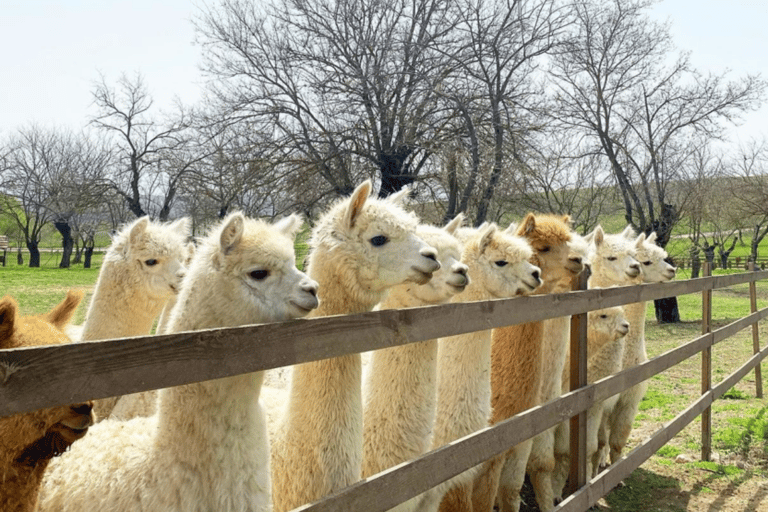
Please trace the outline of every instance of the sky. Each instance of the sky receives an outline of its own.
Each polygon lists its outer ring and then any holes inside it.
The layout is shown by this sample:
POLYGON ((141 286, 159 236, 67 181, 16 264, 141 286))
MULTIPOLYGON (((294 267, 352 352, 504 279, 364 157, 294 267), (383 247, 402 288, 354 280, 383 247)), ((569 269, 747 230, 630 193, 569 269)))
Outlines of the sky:
MULTIPOLYGON (((94 84, 103 74, 108 84, 115 84, 121 74, 141 73, 158 110, 171 110, 175 99, 191 105, 200 99, 203 80, 199 68, 201 48, 195 44, 192 20, 198 11, 193 0, 1 0, 0 17, 0 136, 31 124, 77 129, 85 125, 89 116, 95 113, 91 102, 94 84)), ((691 51, 692 62, 699 70, 720 73, 728 69, 732 78, 758 72, 768 80, 768 37, 764 31, 768 23, 768 10, 762 0, 662 0, 650 13, 656 20, 670 20, 672 33, 679 50, 691 51)), ((752 138, 768 136, 768 101, 767 106, 745 117, 744 124, 733 132, 734 139, 744 142, 752 138)))

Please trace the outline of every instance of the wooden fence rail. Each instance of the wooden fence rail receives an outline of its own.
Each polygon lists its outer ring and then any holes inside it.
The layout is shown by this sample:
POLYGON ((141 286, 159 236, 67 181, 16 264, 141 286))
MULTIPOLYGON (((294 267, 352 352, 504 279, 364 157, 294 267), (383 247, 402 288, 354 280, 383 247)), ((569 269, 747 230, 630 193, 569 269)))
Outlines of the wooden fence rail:
MULTIPOLYGON (((292 321, 283 323, 130 338, 48 347, 0 350, 0 416, 52 406, 160 388, 257 371, 502 326, 576 314, 607 307, 705 291, 768 279, 768 270, 658 284, 651 284, 492 301, 373 312, 363 314, 292 321)), ((532 409, 347 488, 301 510, 322 511, 384 511, 587 409, 593 404, 658 374, 767 317, 768 308, 753 313, 713 332, 709 332, 647 362, 571 392, 558 399, 532 409)), ((707 392, 678 417, 612 467, 565 500, 557 510, 583 511, 629 474, 728 389, 762 361, 768 348, 758 352, 741 369, 707 392)))

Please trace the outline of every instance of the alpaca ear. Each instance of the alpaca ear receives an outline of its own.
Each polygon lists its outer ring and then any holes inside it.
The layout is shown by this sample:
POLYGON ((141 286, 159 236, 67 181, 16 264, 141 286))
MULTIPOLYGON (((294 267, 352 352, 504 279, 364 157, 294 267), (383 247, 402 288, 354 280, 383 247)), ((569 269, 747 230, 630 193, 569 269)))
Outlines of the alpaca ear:
POLYGON ((483 228, 478 228, 480 231, 480 236, 478 244, 479 254, 482 254, 489 245, 497 231, 497 227, 496 224, 491 223, 483 228))
POLYGON ((69 323, 73 316, 84 295, 84 292, 80 290, 69 290, 64 300, 53 308, 50 312, 45 315, 46 320, 60 330, 63 330, 65 326, 69 323))
POLYGON ((302 216, 294 213, 282 219, 274 224, 274 227, 290 238, 295 239, 296 235, 301 229, 304 223, 302 216))
POLYGON ((148 216, 143 216, 133 223, 130 229, 129 236, 129 240, 131 245, 138 241, 139 237, 145 232, 149 224, 150 220, 148 216))
POLYGON ((346 228, 353 228, 371 192, 372 184, 370 180, 366 180, 355 189, 350 197, 344 219, 346 228))
POLYGON ((657 239, 657 233, 655 232, 651 232, 648 236, 646 240, 646 242, 651 244, 655 244, 657 239))
POLYGON ((171 223, 169 227, 173 230, 182 233, 186 236, 188 236, 190 232, 190 228, 191 224, 189 217, 182 217, 171 223))
POLYGON ((516 232, 518 228, 518 224, 514 222, 511 222, 509 226, 505 229, 504 233, 507 234, 514 235, 516 232))
POLYGON ((631 225, 627 225, 623 231, 622 230, 621 235, 625 238, 632 239, 636 237, 636 236, 633 229, 631 225))
POLYGON ((597 247, 601 245, 604 241, 605 234, 602 228, 599 224, 585 239, 588 239, 590 243, 597 247), (587 238, 591 236, 591 239, 587 238))
POLYGON ((241 241, 244 229, 244 217, 242 213, 237 212, 230 215, 230 216, 221 232, 220 239, 220 245, 223 253, 226 254, 232 250, 241 241))
POLYGON ((448 233, 455 236, 456 231, 462 226, 464 219, 464 213, 460 212, 449 222, 445 225, 443 229, 448 233))
POLYGON ((407 196, 411 191, 409 186, 404 186, 398 191, 386 197, 384 201, 397 205, 402 206, 404 203, 407 196))
POLYGON ((11 348, 10 340, 13 336, 15 331, 16 319, 18 312, 18 307, 16 301, 10 296, 5 296, 0 302, 0 348, 11 348))
POLYGON ((535 217, 533 213, 529 213, 522 222, 517 231, 517 235, 524 237, 528 235, 536 228, 536 224, 535 217))
POLYGON ((564 223, 570 227, 571 227, 572 223, 572 221, 571 216, 566 214, 567 215, 563 215, 562 219, 563 223, 564 223))
POLYGON ((646 239, 646 237, 645 233, 640 233, 635 240, 635 244, 638 249, 642 246, 646 239))

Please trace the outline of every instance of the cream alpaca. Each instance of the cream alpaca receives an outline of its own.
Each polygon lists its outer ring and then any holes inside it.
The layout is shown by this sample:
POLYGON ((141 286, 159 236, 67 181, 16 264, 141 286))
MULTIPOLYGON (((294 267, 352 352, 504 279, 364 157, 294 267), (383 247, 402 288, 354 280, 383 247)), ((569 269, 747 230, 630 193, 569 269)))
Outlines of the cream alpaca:
MULTIPOLYGON (((83 437, 94 419, 91 402, 80 404, 47 408, 0 418, 0 509, 4 512, 32 512, 36 507, 42 477, 52 458, 62 453, 74 442, 83 437)), ((9 295, 0 300, 0 349, 6 349, 66 343, 70 342, 62 330, 71 318, 82 298, 83 293, 70 291, 62 302, 45 315, 26 317, 19 317, 17 303, 9 295)), ((0 352, 0 370, 5 366, 0 352)))
MULTIPOLYGON (((587 378, 589 384, 609 376, 620 370, 624 351, 624 339, 630 327, 625 317, 623 307, 614 307, 588 312, 588 355, 587 378)), ((596 476, 599 466, 600 451, 598 445, 598 433, 606 407, 612 407, 618 399, 617 394, 601 402, 595 404, 587 410, 587 441, 586 445, 587 461, 587 478, 596 476)), ((569 437, 569 422, 564 422, 558 426, 556 444, 557 467, 553 479, 553 487, 556 495, 560 497, 570 468, 569 437)), ((563 373, 563 392, 568 392, 569 365, 567 360, 563 373)))
MULTIPOLYGON (((491 329, 440 339, 438 352, 437 409, 432 445, 434 449, 487 426, 491 412, 490 360, 491 352, 491 329)), ((495 224, 488 224, 467 240, 462 255, 462 262, 468 265, 472 281, 465 291, 455 296, 451 302, 477 301, 511 297, 532 292, 541 284, 540 269, 528 261, 534 252, 524 239, 498 230, 495 224)), ((476 471, 469 470, 423 494, 420 510, 429 511, 444 507, 451 510, 471 507, 472 481, 476 471)))
MULTIPOLYGON (((496 423, 559 395, 561 374, 565 358, 570 323, 566 318, 516 325, 493 330, 491 378, 493 414, 491 422, 496 423)), ((473 507, 477 511, 491 511, 498 488, 501 510, 516 510, 519 506, 519 493, 525 477, 526 466, 530 466, 531 476, 539 505, 544 510, 552 509, 554 500, 551 489, 551 473, 554 468, 553 431, 549 429, 531 440, 525 441, 487 463, 475 483, 473 507)), ((541 215, 529 214, 517 229, 517 233, 525 238, 534 249, 533 262, 541 267, 544 284, 536 293, 554 293, 571 289, 573 280, 582 270, 586 247, 581 238, 571 231, 568 216, 541 215)))
MULTIPOLYGON (((643 382, 621 393, 612 411, 604 419, 599 442, 601 446, 609 443, 611 464, 616 462, 621 455, 630 433, 640 403, 647 389, 647 382, 643 382), (610 437, 605 434, 609 427, 610 437)), ((655 283, 668 281, 674 278, 677 269, 665 261, 667 254, 665 250, 655 244, 656 234, 652 232, 647 239, 642 234, 637 238, 643 242, 637 246, 636 257, 641 265, 643 283, 655 283)), ((622 369, 630 368, 648 360, 644 339, 647 302, 626 305, 627 317, 631 325, 629 333, 626 338, 622 369)), ((634 236, 631 231, 625 230, 624 235, 630 237, 634 236)))
MULTIPOLYGON (((286 511, 308 503, 360 480, 363 449, 361 379, 361 358, 359 353, 336 358, 298 365, 293 368, 288 402, 275 437, 272 452, 273 474, 273 493, 276 511, 286 511)), ((371 182, 367 181, 355 189, 350 197, 338 202, 318 220, 311 237, 307 273, 321 285, 321 304, 313 316, 359 313, 372 310, 382 299, 387 289, 404 282, 426 283, 439 267, 435 251, 415 235, 417 220, 413 214, 406 213, 396 202, 401 196, 389 201, 370 198, 371 182)))
MULTIPOLYGON (((82 329, 82 333, 76 337, 81 341, 91 341, 149 334, 156 319, 167 301, 177 293, 184 271, 185 246, 190 222, 185 218, 167 224, 150 221, 148 217, 142 217, 121 229, 115 236, 104 258, 82 329)), ((112 397, 95 402, 95 411, 99 420, 108 417, 120 397, 112 397)))
MULTIPOLYGON (((362 476, 366 478, 405 461, 418 457, 427 451, 435 416, 436 396, 436 370, 437 340, 428 340, 374 352, 364 375, 364 451, 362 476)), ((464 218, 461 214, 443 229, 422 225, 418 226, 416 234, 436 250, 441 267, 425 285, 407 283, 392 288, 378 309, 397 309, 445 303, 454 295, 463 291, 468 284, 467 265, 461 262, 461 246, 453 234, 464 218)), ((400 505, 397 510, 413 510, 413 503, 400 505)))
MULTIPOLYGON (((127 421, 105 420, 94 427, 85 442, 60 458, 45 478, 41 498, 41 511, 107 510, 111 512, 146 511, 173 511, 266 512, 271 510, 269 449, 264 415, 257 401, 263 376, 258 372, 164 389, 160 392, 158 414, 148 418, 135 418, 127 421)), ((301 223, 298 217, 292 216, 274 225, 246 218, 239 212, 229 216, 201 242, 171 316, 168 332, 175 332, 287 320, 305 315, 317 305, 317 284, 295 268, 293 238, 301 223)))

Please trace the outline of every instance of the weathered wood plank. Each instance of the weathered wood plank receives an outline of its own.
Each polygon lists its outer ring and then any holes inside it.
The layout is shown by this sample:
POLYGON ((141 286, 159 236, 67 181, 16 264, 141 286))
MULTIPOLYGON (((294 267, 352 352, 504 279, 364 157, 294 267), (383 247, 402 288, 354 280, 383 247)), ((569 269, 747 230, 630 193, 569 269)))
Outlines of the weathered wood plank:
MULTIPOLYGON (((707 407, 702 411, 701 418, 701 459, 709 462, 711 454, 711 408, 707 407)), ((708 393, 712 386, 711 347, 706 347, 701 354, 701 390, 702 394, 708 393)), ((702 335, 711 332, 712 316, 712 290, 704 290, 702 293, 702 320, 701 325, 702 335)), ((711 276, 711 265, 706 262, 703 266, 704 277, 711 276)))
MULTIPOLYGON (((755 365, 755 376, 756 398, 763 398, 762 379, 762 372, 761 365, 755 365)), ((756 283, 753 281, 749 283, 750 297, 750 309, 753 314, 757 311, 757 306, 756 283)), ((759 325, 756 323, 752 325, 753 354, 757 354, 760 350, 759 331, 759 325)), ((749 266, 750 272, 755 270, 755 262, 750 262, 749 266)))

